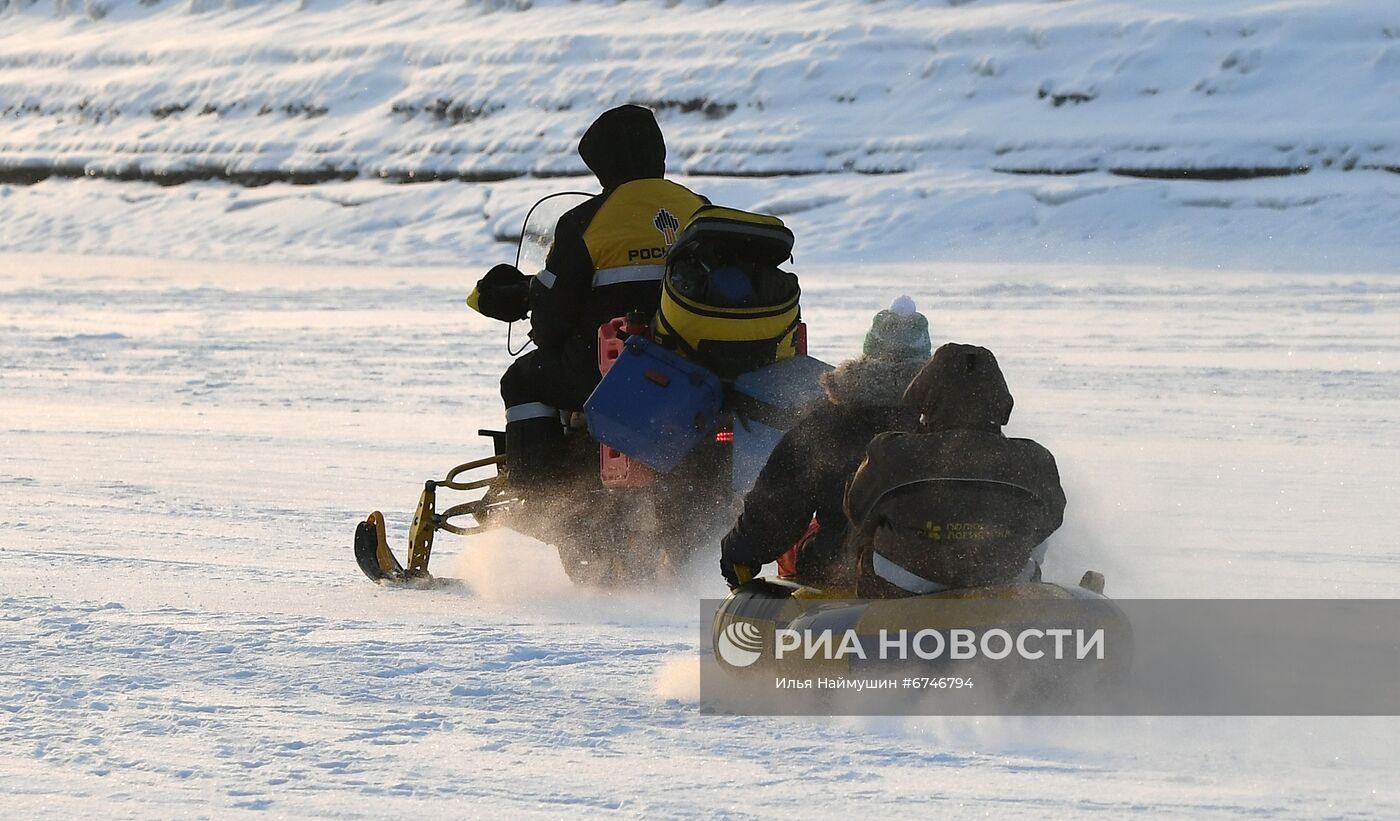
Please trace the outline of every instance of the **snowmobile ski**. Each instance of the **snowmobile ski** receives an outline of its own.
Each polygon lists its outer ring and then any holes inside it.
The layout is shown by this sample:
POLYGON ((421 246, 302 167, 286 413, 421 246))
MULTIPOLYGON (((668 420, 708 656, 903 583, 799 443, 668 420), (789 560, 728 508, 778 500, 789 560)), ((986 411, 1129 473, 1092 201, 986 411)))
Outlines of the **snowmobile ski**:
POLYGON ((354 552, 357 563, 364 574, 374 582, 398 582, 403 580, 405 576, 404 570, 387 544, 383 515, 376 510, 357 526, 354 541, 354 552))
POLYGON ((425 571, 413 572, 403 567, 393 553, 384 536, 384 519, 377 510, 357 526, 354 545, 355 557, 360 568, 368 578, 382 585, 423 589, 451 586, 461 584, 458 580, 435 577, 425 571))
POLYGON ((434 534, 440 529, 458 535, 473 535, 487 528, 488 513, 510 503, 493 485, 499 478, 498 474, 471 481, 460 481, 459 476, 475 469, 500 465, 501 456, 494 456, 455 466, 442 481, 427 480, 409 528, 407 562, 402 564, 388 545, 383 514, 376 510, 357 525, 353 545, 356 562, 366 577, 378 584, 427 588, 445 584, 428 573, 434 534), (486 490, 482 498, 451 507, 439 513, 436 508, 436 495, 439 488, 462 491, 486 490), (471 515, 475 524, 467 525, 452 524, 451 519, 471 515))

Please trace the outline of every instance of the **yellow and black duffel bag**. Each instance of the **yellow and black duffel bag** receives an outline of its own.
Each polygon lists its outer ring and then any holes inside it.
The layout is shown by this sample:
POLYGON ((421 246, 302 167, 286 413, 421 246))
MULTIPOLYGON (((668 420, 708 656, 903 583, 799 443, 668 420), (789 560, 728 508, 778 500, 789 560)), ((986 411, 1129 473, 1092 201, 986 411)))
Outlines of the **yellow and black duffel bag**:
POLYGON ((794 236, 779 218, 716 206, 703 206, 692 215, 667 255, 667 270, 655 326, 657 342, 678 351, 727 380, 795 355, 797 346, 796 333, 800 318, 798 277, 778 267, 791 258, 794 236))

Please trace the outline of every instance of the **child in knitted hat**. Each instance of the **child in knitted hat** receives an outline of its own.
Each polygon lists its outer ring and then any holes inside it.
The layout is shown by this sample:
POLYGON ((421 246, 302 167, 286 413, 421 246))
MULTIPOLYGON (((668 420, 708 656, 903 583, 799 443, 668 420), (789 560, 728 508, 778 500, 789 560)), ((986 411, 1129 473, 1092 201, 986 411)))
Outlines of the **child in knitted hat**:
POLYGON ((927 321, 908 296, 900 296, 889 309, 878 313, 865 340, 863 355, 847 361, 821 377, 826 399, 811 406, 802 419, 784 434, 745 500, 742 515, 722 541, 721 571, 732 586, 745 581, 794 545, 816 518, 819 528, 804 539, 796 557, 795 577, 807 584, 829 588, 851 587, 854 579, 854 555, 845 552, 846 520, 842 505, 846 482, 863 459, 869 442, 881 432, 917 430, 919 419, 918 409, 901 401, 906 388, 931 357, 931 345, 927 321))
POLYGON ((889 309, 880 311, 875 317, 870 330, 865 337, 863 352, 865 357, 892 360, 917 359, 925 361, 931 356, 931 344, 927 319, 924 315, 918 312, 912 298, 903 294, 895 300, 889 309))

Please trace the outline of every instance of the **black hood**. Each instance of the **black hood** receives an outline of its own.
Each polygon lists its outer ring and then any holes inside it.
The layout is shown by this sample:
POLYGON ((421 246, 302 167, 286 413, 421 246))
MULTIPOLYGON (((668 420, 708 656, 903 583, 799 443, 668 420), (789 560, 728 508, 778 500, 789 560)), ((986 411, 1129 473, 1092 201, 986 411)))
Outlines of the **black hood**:
POLYGON ((596 119, 581 138, 578 149, 580 156, 606 190, 635 179, 664 177, 666 151, 663 136, 651 111, 635 105, 624 105, 605 112, 596 119))
POLYGON ((1008 423, 1014 402, 995 356, 987 348, 950 342, 940 347, 909 386, 904 396, 904 402, 922 411, 925 428, 933 430, 960 428, 996 430, 1008 423))

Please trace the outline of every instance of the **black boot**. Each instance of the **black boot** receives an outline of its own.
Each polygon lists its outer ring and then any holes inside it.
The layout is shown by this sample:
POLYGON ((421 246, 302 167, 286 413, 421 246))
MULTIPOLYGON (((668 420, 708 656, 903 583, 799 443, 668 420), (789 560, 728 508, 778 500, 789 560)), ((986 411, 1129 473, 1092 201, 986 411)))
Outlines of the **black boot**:
POLYGON ((548 416, 508 422, 506 426, 506 443, 505 464, 507 480, 512 487, 524 490, 535 489, 554 480, 561 473, 564 439, 563 430, 557 416, 548 416))

